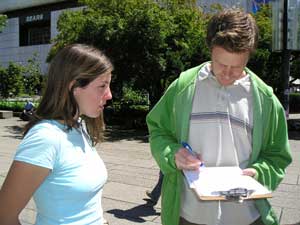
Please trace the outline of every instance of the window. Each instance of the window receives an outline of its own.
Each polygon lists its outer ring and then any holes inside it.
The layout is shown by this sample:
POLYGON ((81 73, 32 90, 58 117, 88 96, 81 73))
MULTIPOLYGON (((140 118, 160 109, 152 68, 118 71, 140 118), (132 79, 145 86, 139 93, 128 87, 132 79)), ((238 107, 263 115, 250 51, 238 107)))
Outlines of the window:
POLYGON ((48 16, 43 15, 45 14, 40 14, 36 15, 32 15, 21 17, 20 18, 20 46, 40 45, 41 44, 49 44, 51 35, 50 30, 50 15, 48 16))

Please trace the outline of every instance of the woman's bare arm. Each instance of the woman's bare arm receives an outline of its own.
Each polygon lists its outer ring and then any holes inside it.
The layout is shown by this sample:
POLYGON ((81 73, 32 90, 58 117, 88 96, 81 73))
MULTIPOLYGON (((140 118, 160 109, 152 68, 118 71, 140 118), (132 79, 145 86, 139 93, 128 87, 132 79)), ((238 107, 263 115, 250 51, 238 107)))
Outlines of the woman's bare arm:
POLYGON ((50 169, 18 161, 14 161, 12 164, 0 191, 0 225, 20 225, 18 217, 20 213, 24 208, 29 201, 33 194, 40 185, 48 175, 50 173, 50 169))

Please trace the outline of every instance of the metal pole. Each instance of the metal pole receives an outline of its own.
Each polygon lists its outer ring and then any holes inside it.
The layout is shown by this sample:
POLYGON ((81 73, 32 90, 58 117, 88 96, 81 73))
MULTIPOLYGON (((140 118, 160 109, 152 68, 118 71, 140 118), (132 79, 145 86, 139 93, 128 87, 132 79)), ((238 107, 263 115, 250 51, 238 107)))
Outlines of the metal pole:
POLYGON ((285 110, 287 119, 289 118, 289 82, 290 70, 290 66, 291 50, 289 50, 287 45, 288 39, 288 0, 284 0, 284 4, 283 21, 283 43, 282 62, 282 69, 281 73, 283 82, 283 90, 282 103, 285 110))

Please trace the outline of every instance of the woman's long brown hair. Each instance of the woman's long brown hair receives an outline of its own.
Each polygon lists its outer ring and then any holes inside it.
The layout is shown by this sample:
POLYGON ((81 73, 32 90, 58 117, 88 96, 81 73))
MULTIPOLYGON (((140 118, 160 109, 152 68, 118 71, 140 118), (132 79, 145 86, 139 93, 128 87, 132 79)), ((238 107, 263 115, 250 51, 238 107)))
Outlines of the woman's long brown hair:
MULTIPOLYGON (((98 77, 113 70, 112 62, 99 50, 91 46, 80 44, 73 44, 67 46, 60 50, 50 63, 46 88, 40 102, 33 119, 25 126, 24 135, 36 124, 42 120, 47 119, 51 119, 63 121, 67 128, 71 129, 76 126, 77 122, 74 118, 78 111, 78 106, 73 95, 73 89, 77 87, 84 87, 98 77), (72 81, 74 83, 71 88, 69 87, 72 81)), ((97 118, 84 118, 90 136, 94 146, 102 140, 104 126, 103 113, 97 118)))

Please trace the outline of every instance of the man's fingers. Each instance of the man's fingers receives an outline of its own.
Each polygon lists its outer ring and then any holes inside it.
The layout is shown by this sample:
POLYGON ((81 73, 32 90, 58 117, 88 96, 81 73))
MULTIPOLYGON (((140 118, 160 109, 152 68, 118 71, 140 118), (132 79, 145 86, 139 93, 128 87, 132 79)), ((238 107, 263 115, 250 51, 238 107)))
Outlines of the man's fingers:
POLYGON ((181 147, 175 155, 175 162, 178 169, 193 170, 198 169, 201 162, 198 158, 189 153, 187 149, 181 147))
POLYGON ((253 168, 247 168, 242 171, 243 173, 243 175, 251 176, 252 177, 256 175, 257 171, 253 168))

